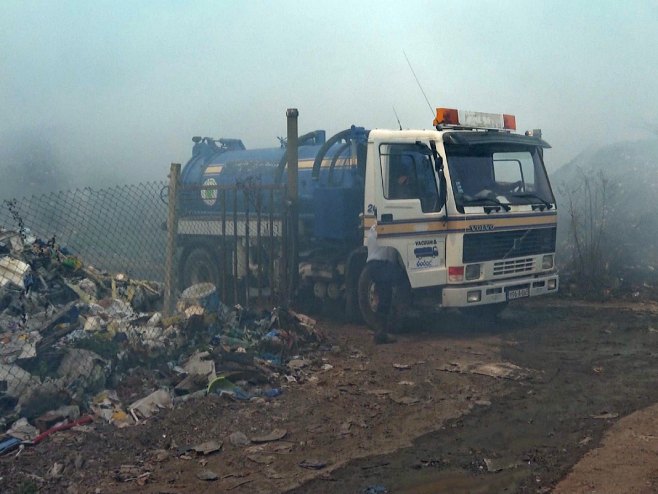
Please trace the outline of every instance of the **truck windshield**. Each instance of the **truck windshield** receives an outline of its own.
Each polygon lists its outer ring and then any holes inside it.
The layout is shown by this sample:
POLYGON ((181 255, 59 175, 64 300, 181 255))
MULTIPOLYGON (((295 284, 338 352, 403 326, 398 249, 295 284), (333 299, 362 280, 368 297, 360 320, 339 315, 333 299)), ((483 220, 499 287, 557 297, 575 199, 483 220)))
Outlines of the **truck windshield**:
POLYGON ((553 207, 554 199, 539 150, 535 147, 509 144, 455 145, 446 143, 445 148, 456 205, 463 212, 464 206, 480 206, 503 205, 505 210, 509 209, 508 205, 519 205, 530 204, 549 209, 553 207))

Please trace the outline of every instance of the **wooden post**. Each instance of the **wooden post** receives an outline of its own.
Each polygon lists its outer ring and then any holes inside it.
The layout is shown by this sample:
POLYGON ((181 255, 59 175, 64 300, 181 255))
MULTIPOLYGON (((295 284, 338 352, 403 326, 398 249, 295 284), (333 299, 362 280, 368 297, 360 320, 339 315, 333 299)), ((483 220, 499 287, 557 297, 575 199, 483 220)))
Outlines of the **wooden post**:
POLYGON ((178 227, 178 190, 181 167, 180 163, 172 163, 169 176, 168 205, 167 230, 167 238, 165 268, 164 291, 163 314, 166 318, 170 316, 174 313, 175 299, 175 293, 177 281, 176 264, 175 260, 176 254, 176 243, 178 227))
POLYGON ((298 110, 294 108, 289 108, 286 113, 287 119, 287 161, 288 171, 287 175, 288 181, 289 229, 289 260, 289 275, 287 290, 287 304, 289 304, 295 296, 298 285, 299 269, 298 238, 299 219, 298 200, 298 110))

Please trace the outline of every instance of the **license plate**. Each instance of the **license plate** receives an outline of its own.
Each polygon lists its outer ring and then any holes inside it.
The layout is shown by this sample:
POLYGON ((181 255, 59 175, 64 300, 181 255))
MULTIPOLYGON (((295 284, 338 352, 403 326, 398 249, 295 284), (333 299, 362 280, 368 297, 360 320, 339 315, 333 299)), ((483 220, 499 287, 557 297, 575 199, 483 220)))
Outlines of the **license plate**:
POLYGON ((521 298, 525 298, 529 297, 529 287, 523 287, 525 288, 521 288, 509 289, 507 292, 507 300, 513 300, 521 298))

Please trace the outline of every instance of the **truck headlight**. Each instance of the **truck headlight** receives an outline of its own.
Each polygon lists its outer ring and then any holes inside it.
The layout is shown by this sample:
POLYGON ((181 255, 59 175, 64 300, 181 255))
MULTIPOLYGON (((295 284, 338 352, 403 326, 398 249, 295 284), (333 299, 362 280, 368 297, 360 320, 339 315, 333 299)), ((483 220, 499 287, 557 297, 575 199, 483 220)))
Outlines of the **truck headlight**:
POLYGON ((467 303, 471 303, 480 302, 481 298, 481 292, 480 290, 476 290, 474 291, 468 291, 467 294, 467 303))
POLYGON ((542 259, 542 269, 545 270, 552 269, 554 264, 554 255, 550 254, 551 255, 544 255, 542 259))
POLYGON ((480 264, 470 264, 465 267, 465 279, 468 280, 475 280, 480 278, 481 268, 480 269, 480 264))
POLYGON ((550 290, 555 290, 557 286, 557 280, 555 279, 549 279, 547 283, 547 289, 550 290))

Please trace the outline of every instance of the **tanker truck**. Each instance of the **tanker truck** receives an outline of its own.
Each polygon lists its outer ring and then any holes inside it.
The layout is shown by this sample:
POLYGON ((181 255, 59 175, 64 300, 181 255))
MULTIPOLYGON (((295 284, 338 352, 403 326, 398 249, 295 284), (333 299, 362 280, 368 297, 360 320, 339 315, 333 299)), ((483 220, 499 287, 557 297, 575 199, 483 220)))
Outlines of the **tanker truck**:
MULTIPOLYGON (((517 133, 514 115, 437 108, 432 128, 421 130, 383 130, 352 126, 328 138, 324 130, 314 130, 298 138, 298 258, 298 293, 310 294, 315 301, 330 300, 342 305, 349 318, 360 319, 376 329, 384 323, 377 308, 378 288, 367 263, 367 237, 376 231, 378 245, 386 249, 405 279, 392 288, 394 301, 419 310, 455 308, 483 316, 494 316, 511 301, 558 292, 555 256, 557 216, 556 203, 544 166, 543 150, 550 147, 538 130, 517 133)), ((275 272, 264 268, 284 261, 271 245, 284 241, 285 220, 264 197, 274 198, 287 179, 287 142, 282 138, 279 147, 248 150, 240 139, 216 139, 195 137, 192 156, 181 172, 182 195, 178 225, 178 243, 181 247, 178 276, 180 289, 206 280, 219 286, 227 273, 236 281, 254 280, 258 272, 259 290, 273 290, 277 282, 275 272), (223 197, 222 187, 256 183, 256 200, 223 197)))

